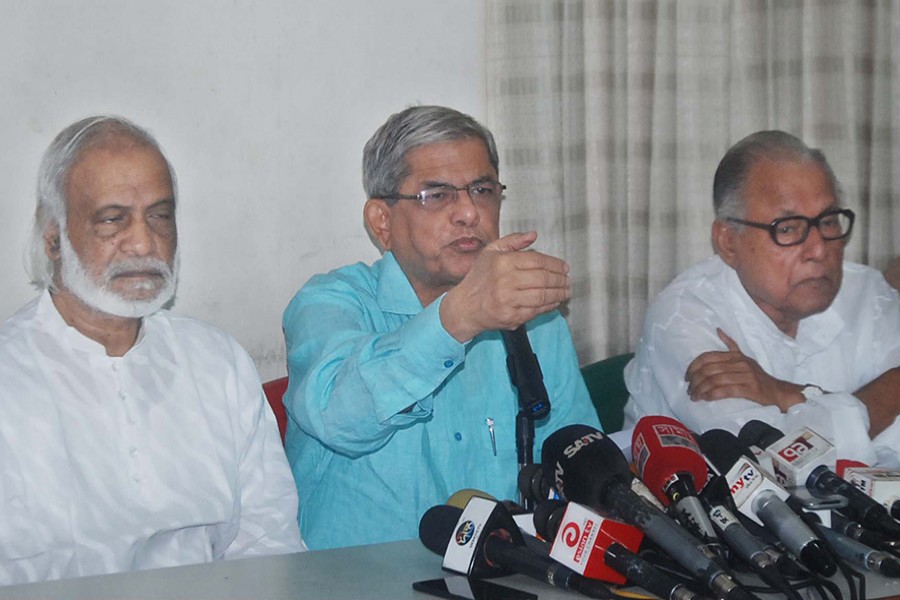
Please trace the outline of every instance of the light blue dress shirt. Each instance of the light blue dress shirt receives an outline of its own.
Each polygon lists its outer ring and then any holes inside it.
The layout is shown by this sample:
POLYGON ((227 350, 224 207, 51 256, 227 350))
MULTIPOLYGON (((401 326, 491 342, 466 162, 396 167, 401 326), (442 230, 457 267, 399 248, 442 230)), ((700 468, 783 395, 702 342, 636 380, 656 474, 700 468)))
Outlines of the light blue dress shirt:
MULTIPOLYGON (((507 372, 505 347, 498 332, 486 332, 462 345, 444 330, 439 317, 440 298, 424 309, 393 255, 388 253, 371 266, 359 263, 311 278, 286 308, 283 323, 287 346, 290 383, 284 399, 289 418, 285 447, 297 484, 300 497, 299 523, 305 542, 313 549, 347 546, 416 538, 420 518, 429 507, 445 503, 450 495, 463 488, 476 488, 502 499, 516 499, 515 417, 519 404, 507 372), (494 419, 496 455, 486 420, 494 419)), ((550 433, 572 422, 601 428, 582 378, 567 324, 557 311, 535 318, 527 326, 531 343, 540 360, 552 407, 550 417, 536 423, 535 463, 539 461, 541 444, 550 433)))

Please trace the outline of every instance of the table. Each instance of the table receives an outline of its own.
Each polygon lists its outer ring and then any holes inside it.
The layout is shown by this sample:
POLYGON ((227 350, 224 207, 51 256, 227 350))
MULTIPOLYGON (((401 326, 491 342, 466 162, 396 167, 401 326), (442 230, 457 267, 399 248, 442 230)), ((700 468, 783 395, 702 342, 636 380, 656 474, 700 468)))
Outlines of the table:
MULTIPOLYGON (((302 600, 307 599, 340 600, 423 600, 434 597, 413 591, 411 585, 413 581, 449 576, 441 567, 441 557, 425 549, 417 539, 392 543, 218 562, 110 575, 94 576, 15 586, 0 587, 0 599, 119 600, 155 598, 200 600, 204 599, 227 600, 302 600)), ((584 598, 520 576, 498 579, 503 584, 534 592, 543 600, 570 600, 584 598)), ((867 579, 870 598, 900 595, 900 579, 889 580, 874 576, 867 579)))

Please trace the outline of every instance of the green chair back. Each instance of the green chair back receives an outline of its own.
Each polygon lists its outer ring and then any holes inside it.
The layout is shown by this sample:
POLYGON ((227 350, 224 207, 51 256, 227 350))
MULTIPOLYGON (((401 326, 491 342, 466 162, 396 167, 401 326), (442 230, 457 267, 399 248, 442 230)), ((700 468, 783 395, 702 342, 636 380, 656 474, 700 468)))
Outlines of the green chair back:
POLYGON ((629 396, 623 373, 626 364, 634 357, 634 352, 611 357, 582 367, 581 372, 584 379, 593 404, 605 432, 611 433, 622 430, 624 420, 624 408, 629 396))

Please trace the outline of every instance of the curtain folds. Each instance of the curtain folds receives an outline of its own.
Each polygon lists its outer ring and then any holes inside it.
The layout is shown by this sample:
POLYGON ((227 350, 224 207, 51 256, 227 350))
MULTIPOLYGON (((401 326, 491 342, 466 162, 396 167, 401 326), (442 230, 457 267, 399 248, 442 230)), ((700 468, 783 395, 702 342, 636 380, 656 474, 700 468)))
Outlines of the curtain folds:
POLYGON ((635 348, 647 304, 678 272, 711 254, 712 180, 718 161, 733 142, 759 129, 785 129, 824 151, 845 189, 845 204, 857 212, 857 222, 846 257, 881 268, 900 252, 900 77, 895 66, 900 59, 900 3, 886 0, 765 1, 761 0, 488 0, 488 126, 495 132, 501 152, 501 178, 509 187, 502 218, 503 231, 538 230, 540 250, 564 257, 572 266, 573 294, 567 314, 582 364, 635 348))

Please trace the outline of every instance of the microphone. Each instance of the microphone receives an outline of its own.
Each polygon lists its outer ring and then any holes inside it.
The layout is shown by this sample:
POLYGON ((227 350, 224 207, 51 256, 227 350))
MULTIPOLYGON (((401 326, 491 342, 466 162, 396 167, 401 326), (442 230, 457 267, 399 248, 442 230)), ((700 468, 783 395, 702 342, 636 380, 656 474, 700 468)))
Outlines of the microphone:
POLYGON ((545 440, 542 450, 542 460, 545 470, 553 469, 554 484, 563 499, 602 509, 606 507, 618 518, 638 527, 716 595, 726 600, 750 599, 756 597, 742 589, 721 566, 704 554, 697 546, 696 540, 653 505, 641 499, 630 487, 633 477, 626 459, 615 443, 598 430, 585 425, 569 425, 553 433, 545 440))
POLYGON ((435 506, 426 511, 419 523, 419 538, 429 550, 444 556, 442 567, 446 570, 474 577, 497 576, 518 573, 544 582, 554 587, 578 592, 596 598, 609 598, 611 592, 606 586, 581 576, 547 557, 537 555, 528 549, 523 536, 506 509, 499 503, 477 496, 470 499, 464 510, 448 505, 435 506))
POLYGON ((813 532, 785 503, 790 494, 770 478, 753 462, 745 456, 746 449, 742 452, 743 445, 737 437, 725 430, 713 429, 702 434, 698 440, 701 448, 718 472, 724 475, 729 485, 735 504, 740 512, 760 524, 770 528, 789 551, 808 567, 826 576, 836 574, 837 566, 813 532))
POLYGON ((892 518, 900 521, 900 471, 881 468, 855 467, 849 467, 844 470, 843 477, 868 496, 885 506, 892 518))
POLYGON ((858 489, 854 485, 839 477, 825 465, 821 465, 811 472, 806 482, 807 489, 815 496, 826 496, 830 494, 836 494, 847 498, 847 506, 837 508, 838 512, 868 528, 883 532, 894 538, 900 537, 900 525, 888 513, 887 509, 881 504, 874 500, 858 489))
POLYGON ((803 486, 813 469, 822 464, 834 468, 837 459, 834 447, 829 441, 808 428, 803 427, 788 435, 768 424, 758 420, 751 420, 744 425, 739 433, 738 437, 744 444, 757 446, 764 449, 773 462, 774 474, 779 483, 785 486, 803 486))
POLYGON ((840 558, 863 569, 881 574, 886 577, 895 578, 900 577, 900 562, 889 553, 871 548, 832 529, 823 526, 818 529, 822 535, 835 551, 840 558))
MULTIPOLYGON (((768 563, 773 562, 779 573, 787 577, 801 577, 806 573, 786 554, 767 541, 770 536, 760 524, 746 517, 741 518, 736 507, 727 482, 722 475, 714 475, 701 492, 701 499, 708 508, 712 522, 722 537, 736 553, 758 571, 764 580, 769 572, 768 563), (735 527, 729 516, 734 517, 740 527, 735 527)), ((766 581, 774 587, 778 587, 775 583, 766 581)))
POLYGON ((530 419, 535 420, 545 418, 549 414, 551 407, 549 397, 543 381, 543 375, 537 357, 533 351, 524 324, 513 330, 501 330, 500 333, 507 351, 507 366, 512 383, 517 389, 520 408, 530 419))
POLYGON ((664 416, 646 416, 638 421, 632 435, 632 456, 638 475, 657 498, 673 512, 676 520, 720 557, 725 558, 727 554, 719 542, 714 528, 696 492, 706 484, 708 474, 707 465, 692 434, 677 420, 664 416))
POLYGON ((579 504, 555 501, 543 503, 534 513, 535 527, 543 538, 554 540, 549 556, 586 576, 620 584, 629 581, 662 598, 669 600, 698 600, 703 597, 695 593, 682 583, 675 580, 635 553, 644 535, 640 530, 629 525, 606 518, 579 504))
POLYGON ((831 521, 831 528, 840 533, 863 544, 872 548, 888 551, 895 551, 898 546, 898 541, 890 539, 878 533, 868 529, 857 523, 838 513, 833 513, 831 521))
POLYGON ((783 470, 785 480, 794 485, 805 485, 811 494, 821 498, 833 494, 847 498, 847 506, 835 508, 840 513, 870 529, 880 530, 894 537, 900 537, 900 525, 890 515, 884 506, 835 473, 831 468, 835 463, 833 447, 819 435, 805 427, 789 436, 783 436, 779 430, 759 421, 750 421, 741 430, 749 429, 748 437, 755 437, 764 444, 776 463, 776 470, 783 470))

